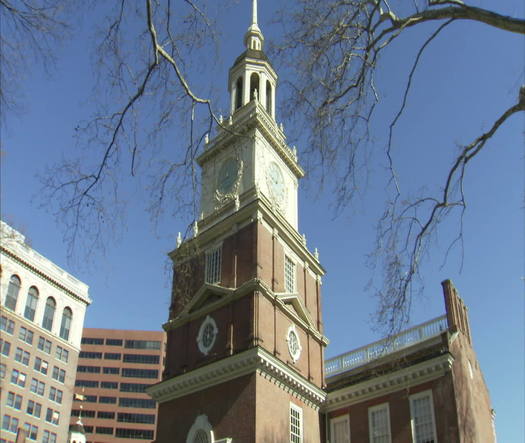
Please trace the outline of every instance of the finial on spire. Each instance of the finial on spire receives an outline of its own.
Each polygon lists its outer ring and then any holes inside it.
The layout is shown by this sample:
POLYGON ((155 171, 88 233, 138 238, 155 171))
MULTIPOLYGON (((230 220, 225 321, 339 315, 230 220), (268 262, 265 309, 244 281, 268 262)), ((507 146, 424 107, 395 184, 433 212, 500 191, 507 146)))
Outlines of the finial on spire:
POLYGON ((258 25, 257 10, 257 0, 252 0, 252 22, 245 35, 244 42, 247 49, 258 50, 262 50, 264 38, 260 29, 258 25))
POLYGON ((257 0, 252 0, 252 24, 258 25, 257 24, 257 0))

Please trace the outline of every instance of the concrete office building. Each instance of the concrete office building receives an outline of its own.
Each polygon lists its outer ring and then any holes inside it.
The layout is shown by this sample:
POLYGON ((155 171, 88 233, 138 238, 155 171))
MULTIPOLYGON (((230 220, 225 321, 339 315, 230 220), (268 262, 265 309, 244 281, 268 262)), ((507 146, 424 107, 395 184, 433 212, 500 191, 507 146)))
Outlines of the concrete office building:
POLYGON ((91 303, 86 285, 38 253, 27 244, 25 237, 1 221, 0 240, 0 358, 0 385, 1 389, 0 404, 1 418, 0 443, 10 443, 25 435, 26 440, 46 443, 59 443, 67 440, 75 376, 86 307, 91 303))
POLYGON ((75 425, 80 415, 87 442, 108 443, 113 442, 150 441, 154 439, 157 411, 157 404, 145 392, 146 387, 159 381, 162 374, 165 345, 165 334, 161 331, 144 331, 84 328, 75 385, 75 396, 70 424, 75 425))

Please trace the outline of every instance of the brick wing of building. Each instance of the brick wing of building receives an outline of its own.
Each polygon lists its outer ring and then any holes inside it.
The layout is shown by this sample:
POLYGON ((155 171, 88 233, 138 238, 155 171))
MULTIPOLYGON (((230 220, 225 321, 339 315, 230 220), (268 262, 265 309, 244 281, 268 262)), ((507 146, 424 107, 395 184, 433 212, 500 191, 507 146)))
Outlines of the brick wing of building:
POLYGON ((340 443, 359 442, 411 442, 424 443, 495 442, 494 417, 487 388, 472 345, 467 309, 451 282, 447 280, 442 283, 447 314, 402 332, 396 336, 367 345, 326 361, 326 384, 327 400, 322 409, 324 432, 321 440, 340 443))
POLYGON ((1 221, 0 238, 0 398, 1 424, 0 443, 11 443, 15 441, 37 441, 45 443, 61 443, 67 440, 75 376, 86 307, 91 303, 88 293, 88 286, 60 268, 30 247, 22 234, 1 221))

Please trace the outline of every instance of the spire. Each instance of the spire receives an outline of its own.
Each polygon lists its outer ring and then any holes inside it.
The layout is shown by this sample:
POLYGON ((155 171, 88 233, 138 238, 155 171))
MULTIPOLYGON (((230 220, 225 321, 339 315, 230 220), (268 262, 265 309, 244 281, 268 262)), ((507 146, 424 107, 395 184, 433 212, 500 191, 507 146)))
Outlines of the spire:
POLYGON ((245 35, 244 39, 244 43, 247 49, 258 50, 262 50, 263 46, 264 38, 260 29, 258 25, 257 14, 257 0, 252 0, 252 22, 245 35))
POLYGON ((258 26, 257 25, 257 0, 252 0, 252 25, 258 26))

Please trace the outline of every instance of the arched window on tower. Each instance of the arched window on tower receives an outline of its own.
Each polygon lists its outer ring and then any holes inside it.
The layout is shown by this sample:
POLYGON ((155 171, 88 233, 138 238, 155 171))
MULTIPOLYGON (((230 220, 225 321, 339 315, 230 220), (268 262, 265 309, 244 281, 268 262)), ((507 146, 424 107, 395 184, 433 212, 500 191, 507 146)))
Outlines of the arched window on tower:
POLYGON ((272 112, 272 87, 269 81, 267 81, 266 84, 266 110, 270 115, 272 112))
POLYGON ((47 330, 51 331, 52 329, 54 316, 56 308, 56 304, 55 300, 51 297, 48 297, 45 307, 44 314, 42 322, 42 327, 47 330))
POLYGON ((24 317, 29 320, 33 321, 35 317, 36 309, 38 301, 39 293, 35 286, 30 287, 27 295, 26 304, 24 312, 24 317))
POLYGON ((72 312, 70 308, 66 307, 63 311, 60 330, 59 334, 61 338, 65 339, 63 340, 68 340, 70 332, 72 319, 72 312))
POLYGON ((256 73, 252 73, 250 77, 250 101, 254 99, 255 97, 255 92, 256 90, 258 95, 260 91, 259 86, 259 75, 256 73))
POLYGON ((235 89, 236 87, 235 100, 235 109, 239 109, 242 105, 243 91, 243 77, 241 76, 237 79, 235 89))
POLYGON ((10 279, 5 300, 5 304, 6 308, 15 311, 16 307, 18 296, 21 284, 20 278, 16 275, 12 275, 10 279))

